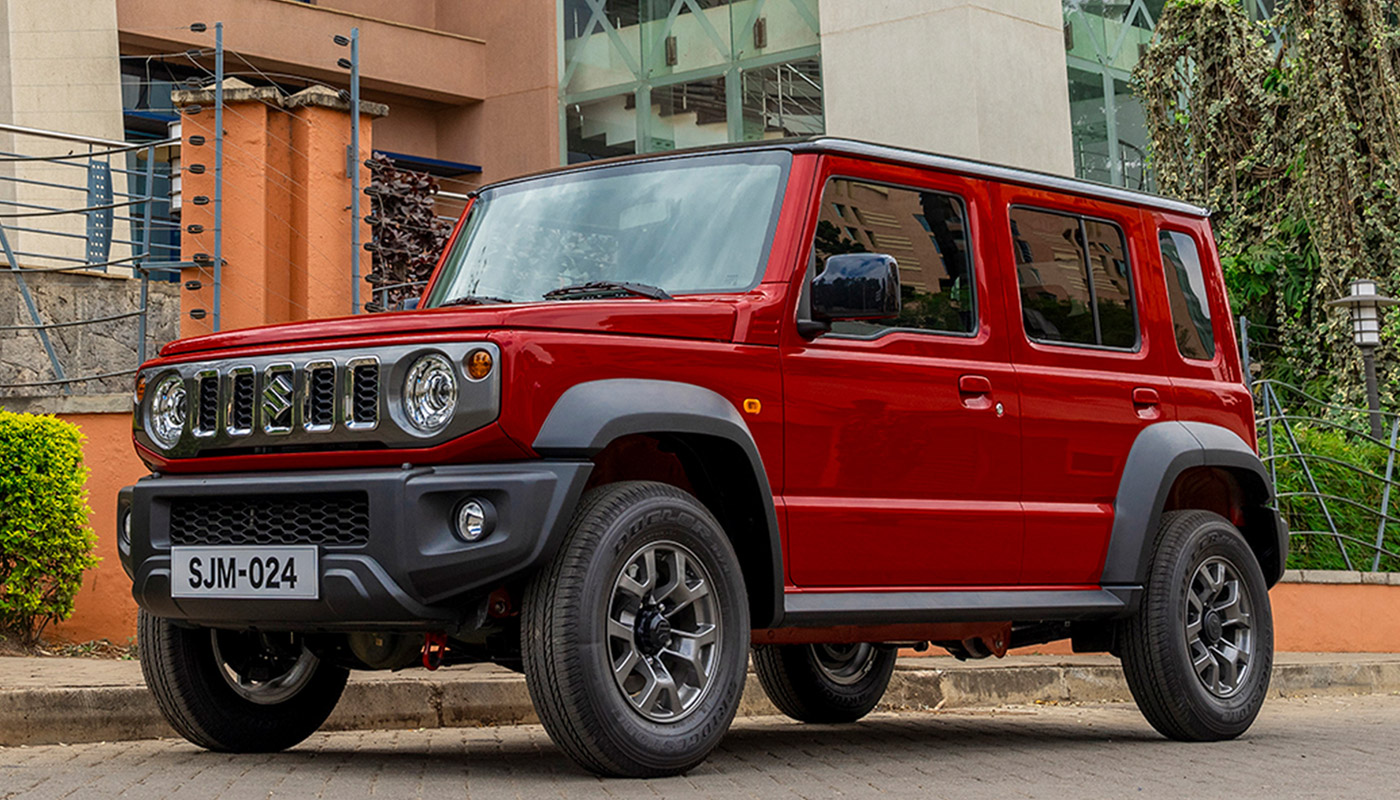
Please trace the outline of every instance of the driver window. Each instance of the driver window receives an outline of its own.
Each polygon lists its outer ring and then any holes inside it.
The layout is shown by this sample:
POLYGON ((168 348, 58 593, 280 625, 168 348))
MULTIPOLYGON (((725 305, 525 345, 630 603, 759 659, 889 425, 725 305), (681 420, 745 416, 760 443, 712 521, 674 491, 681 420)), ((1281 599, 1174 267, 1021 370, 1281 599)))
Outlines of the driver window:
POLYGON ((974 283, 969 251, 970 241, 965 206, 959 197, 937 192, 915 190, 834 177, 825 187, 808 276, 819 275, 831 255, 868 252, 892 255, 898 263, 901 286, 902 311, 897 319, 874 322, 840 321, 832 323, 832 333, 873 337, 894 328, 969 335, 976 330, 974 283))

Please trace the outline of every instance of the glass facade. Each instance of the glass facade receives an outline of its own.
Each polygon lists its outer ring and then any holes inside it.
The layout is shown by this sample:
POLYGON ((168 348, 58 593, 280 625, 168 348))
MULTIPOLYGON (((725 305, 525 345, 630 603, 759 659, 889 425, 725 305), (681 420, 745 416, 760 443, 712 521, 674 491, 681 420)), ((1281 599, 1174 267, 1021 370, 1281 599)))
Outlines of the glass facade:
MULTIPOLYGON (((1075 169, 1077 177, 1151 192, 1154 183, 1147 162, 1148 136, 1143 113, 1129 86, 1131 74, 1149 43, 1166 0, 1062 0, 1075 169)), ((1275 0, 1242 0, 1253 19, 1265 20, 1272 16, 1275 0)))
POLYGON ((817 0, 561 0, 560 7, 562 161, 572 163, 628 154, 824 132, 817 0))

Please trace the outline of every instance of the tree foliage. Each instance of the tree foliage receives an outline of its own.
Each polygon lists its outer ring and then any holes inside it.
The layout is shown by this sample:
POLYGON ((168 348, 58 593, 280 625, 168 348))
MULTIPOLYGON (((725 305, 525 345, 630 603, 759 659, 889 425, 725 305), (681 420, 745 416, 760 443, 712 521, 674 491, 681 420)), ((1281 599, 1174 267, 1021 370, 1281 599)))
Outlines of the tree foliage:
MULTIPOLYGON (((1275 377, 1358 404, 1362 395, 1360 359, 1344 312, 1324 305, 1344 293, 1347 282, 1360 277, 1377 277, 1388 295, 1400 290, 1400 96, 1400 25, 1394 0, 1290 0, 1267 25, 1250 21, 1237 0, 1169 0, 1134 79, 1152 142, 1151 155, 1161 191, 1210 207, 1233 307, 1264 327, 1252 334, 1264 341, 1267 368, 1275 377)), ((1394 348, 1384 345, 1380 354, 1388 399, 1395 398, 1400 376, 1394 348)), ((1400 333, 1400 316, 1392 312, 1385 327, 1388 334, 1400 333)))
POLYGON ((0 631, 29 644, 37 640, 48 624, 68 618, 85 571, 98 563, 92 552, 96 540, 88 525, 89 510, 84 487, 87 475, 82 456, 82 435, 76 426, 56 418, 0 411, 0 631))

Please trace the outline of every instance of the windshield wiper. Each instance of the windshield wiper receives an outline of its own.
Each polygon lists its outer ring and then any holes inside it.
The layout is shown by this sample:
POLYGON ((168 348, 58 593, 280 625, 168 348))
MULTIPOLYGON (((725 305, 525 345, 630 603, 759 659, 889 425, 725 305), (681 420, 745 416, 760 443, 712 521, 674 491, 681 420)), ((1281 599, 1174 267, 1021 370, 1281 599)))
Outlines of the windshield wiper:
POLYGON ((543 296, 546 299, 559 299, 615 296, 620 294, 637 296, 660 300, 669 300, 673 299, 667 292, 658 287, 641 283, 602 280, 568 286, 546 292, 543 296))
POLYGON ((514 302, 508 299, 481 295, 465 295, 442 302, 438 307, 498 304, 508 304, 514 302))

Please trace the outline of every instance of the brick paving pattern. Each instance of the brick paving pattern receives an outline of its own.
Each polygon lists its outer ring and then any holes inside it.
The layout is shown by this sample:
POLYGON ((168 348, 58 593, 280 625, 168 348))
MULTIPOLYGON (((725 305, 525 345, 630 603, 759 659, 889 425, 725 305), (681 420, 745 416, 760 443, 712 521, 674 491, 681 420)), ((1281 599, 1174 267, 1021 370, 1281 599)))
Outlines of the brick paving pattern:
POLYGON ((1400 777, 1400 695, 1270 700, 1252 731, 1236 742, 1202 745, 1171 743, 1157 736, 1130 705, 1051 706, 932 712, 880 713, 854 726, 806 726, 775 717, 740 719, 712 758, 687 776, 653 781, 600 780, 579 771, 555 749, 539 726, 319 734, 287 754, 242 756, 207 753, 179 740, 0 748, 0 798, 218 798, 224 800, 263 798, 574 798, 579 797, 670 798, 809 798, 889 796, 956 798, 1079 798, 1083 797, 1316 798, 1393 796, 1400 777))

